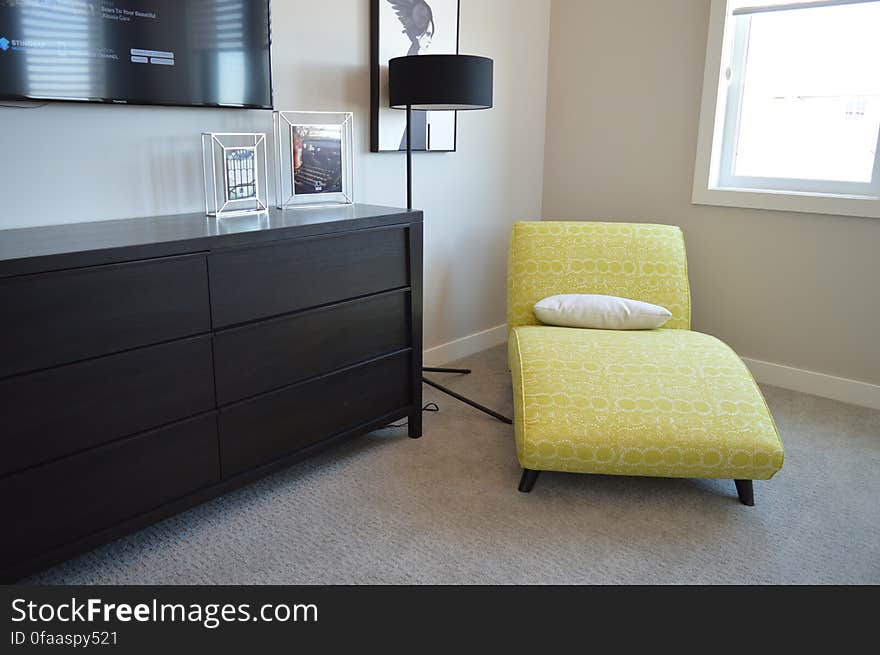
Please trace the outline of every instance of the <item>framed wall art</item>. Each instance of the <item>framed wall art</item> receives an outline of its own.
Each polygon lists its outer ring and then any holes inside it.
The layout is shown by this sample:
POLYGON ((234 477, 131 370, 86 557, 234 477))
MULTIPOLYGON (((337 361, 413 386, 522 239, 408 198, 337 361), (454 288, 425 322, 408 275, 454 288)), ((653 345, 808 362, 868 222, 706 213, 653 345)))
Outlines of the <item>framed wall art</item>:
POLYGON ((267 212, 269 207, 268 190, 268 162, 266 136, 262 133, 202 133, 202 141, 206 215, 215 217, 253 214, 267 212))
POLYGON ((273 114, 276 151, 276 204, 279 209, 304 206, 350 204, 354 203, 353 184, 353 114, 349 112, 312 112, 278 111, 273 114))
MULTIPOLYGON (((394 57, 429 54, 458 54, 459 42, 459 0, 371 0, 371 152, 394 152, 406 150, 405 134, 406 122, 405 112, 390 109, 388 89, 388 61, 394 57)), ((412 135, 414 151, 450 152, 456 150, 457 130, 457 112, 413 111, 412 135)))

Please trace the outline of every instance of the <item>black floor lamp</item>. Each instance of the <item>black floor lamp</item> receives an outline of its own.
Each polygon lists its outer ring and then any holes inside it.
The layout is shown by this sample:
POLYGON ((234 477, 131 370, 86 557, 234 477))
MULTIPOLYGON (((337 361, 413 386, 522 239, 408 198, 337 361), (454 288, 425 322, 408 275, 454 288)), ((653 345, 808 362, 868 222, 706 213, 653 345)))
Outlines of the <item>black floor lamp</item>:
MULTIPOLYGON (((493 104, 493 60, 483 57, 464 55, 417 55, 394 58, 389 61, 389 86, 390 104, 392 109, 406 109, 407 177, 407 209, 412 210, 412 160, 411 119, 413 110, 448 111, 478 110, 491 108, 493 104)), ((505 423, 512 424, 511 419, 423 376, 424 383, 505 423)), ((435 368, 425 367, 422 372, 470 374, 470 369, 435 368)))

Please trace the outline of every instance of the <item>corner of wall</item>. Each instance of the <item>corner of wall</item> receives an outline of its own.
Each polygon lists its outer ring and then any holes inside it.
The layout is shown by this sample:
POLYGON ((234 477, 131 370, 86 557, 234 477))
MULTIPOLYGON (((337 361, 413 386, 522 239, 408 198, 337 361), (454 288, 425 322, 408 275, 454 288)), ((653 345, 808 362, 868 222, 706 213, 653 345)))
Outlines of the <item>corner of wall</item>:
POLYGON ((547 207, 546 190, 548 151, 548 146, 551 133, 550 127, 551 103, 553 92, 552 80, 553 62, 553 41, 555 18, 558 13, 562 0, 550 0, 548 27, 548 35, 546 57, 546 75, 544 125, 544 146, 542 160, 541 193, 540 213, 539 220, 545 220, 547 207))

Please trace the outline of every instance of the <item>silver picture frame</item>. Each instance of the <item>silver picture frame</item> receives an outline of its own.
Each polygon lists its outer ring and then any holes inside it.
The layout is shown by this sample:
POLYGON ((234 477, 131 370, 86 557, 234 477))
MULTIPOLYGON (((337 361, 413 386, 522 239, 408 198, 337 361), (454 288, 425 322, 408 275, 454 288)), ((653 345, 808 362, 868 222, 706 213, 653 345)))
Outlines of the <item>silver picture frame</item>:
POLYGON ((269 211, 268 166, 267 140, 265 133, 202 133, 203 170, 205 183, 205 210, 207 215, 213 217, 236 216, 265 213, 269 211))
POLYGON ((274 135, 276 150, 276 205, 279 209, 347 205, 354 204, 353 112, 291 111, 277 111, 273 113, 274 135))

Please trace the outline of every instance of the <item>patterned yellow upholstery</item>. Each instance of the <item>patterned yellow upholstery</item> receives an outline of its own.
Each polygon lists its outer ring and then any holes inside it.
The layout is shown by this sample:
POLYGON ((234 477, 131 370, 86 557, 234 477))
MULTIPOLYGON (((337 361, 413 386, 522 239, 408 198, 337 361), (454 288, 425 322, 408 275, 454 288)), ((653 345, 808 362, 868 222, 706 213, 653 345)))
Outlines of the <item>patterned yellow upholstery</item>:
POLYGON ((686 330, 613 331, 530 326, 515 328, 509 343, 515 401, 515 424, 517 452, 524 469, 629 475, 742 479, 768 479, 782 466, 783 449, 762 396, 746 367, 731 349, 714 337, 686 330))
POLYGON ((690 296, 683 236, 679 228, 661 225, 582 222, 518 222, 514 224, 510 247, 508 285, 508 327, 539 324, 533 313, 534 304, 547 296, 569 293, 587 293, 613 295, 648 302, 666 307, 674 315, 664 327, 690 329, 690 296))
POLYGON ((516 445, 520 462, 524 469, 644 476, 721 478, 745 480, 769 479, 782 467, 784 448, 762 395, 748 370, 732 349, 713 337, 689 330, 690 304, 683 238, 678 227, 599 223, 516 223, 511 244, 509 278, 509 360, 513 378, 516 445), (530 306, 537 300, 558 293, 602 293, 633 298, 667 306, 673 313, 669 330, 627 331, 575 329, 537 325, 530 306))

